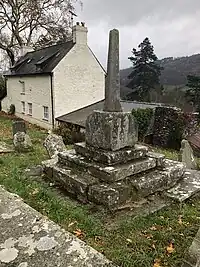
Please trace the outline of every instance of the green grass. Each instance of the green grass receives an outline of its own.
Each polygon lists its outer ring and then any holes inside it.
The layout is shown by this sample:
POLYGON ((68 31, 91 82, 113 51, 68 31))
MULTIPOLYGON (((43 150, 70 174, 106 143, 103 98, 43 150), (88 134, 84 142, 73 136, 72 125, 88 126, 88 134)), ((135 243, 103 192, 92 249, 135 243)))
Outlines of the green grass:
MULTIPOLYGON (((75 201, 65 196, 43 179, 38 177, 26 177, 24 171, 27 167, 40 164, 42 160, 47 159, 47 155, 45 150, 42 145, 47 133, 41 129, 28 125, 28 133, 31 137, 34 144, 34 151, 29 153, 23 154, 14 153, 1 156, 0 161, 0 183, 8 190, 21 196, 25 202, 72 233, 80 228, 79 237, 94 248, 103 253, 111 260, 121 267, 153 267, 155 258, 161 260, 160 266, 164 266, 175 267, 180 266, 186 250, 189 246, 199 227, 200 223, 200 200, 196 199, 191 200, 182 205, 175 205, 151 215, 144 217, 131 215, 125 212, 115 215, 94 210, 91 205, 82 205, 75 201), (170 241, 173 241, 175 249, 173 253, 168 254, 166 249, 170 241)), ((12 122, 9 118, 0 117, 0 139, 10 144, 12 136, 11 131, 12 122)), ((176 159, 177 153, 170 151, 161 151, 156 149, 157 152, 163 152, 168 158, 176 159)))

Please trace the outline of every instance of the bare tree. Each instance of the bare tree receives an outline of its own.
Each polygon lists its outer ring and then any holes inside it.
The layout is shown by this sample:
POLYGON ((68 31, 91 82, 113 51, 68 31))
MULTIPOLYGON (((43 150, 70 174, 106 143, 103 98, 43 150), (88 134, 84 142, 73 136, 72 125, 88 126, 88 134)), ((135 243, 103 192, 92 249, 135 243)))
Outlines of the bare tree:
POLYGON ((12 66, 15 62, 16 58, 16 52, 25 45, 27 46, 40 47, 56 43, 60 40, 67 40, 70 33, 70 17, 69 10, 74 11, 74 6, 75 2, 80 2, 77 0, 0 0, 0 49, 5 51, 12 66))

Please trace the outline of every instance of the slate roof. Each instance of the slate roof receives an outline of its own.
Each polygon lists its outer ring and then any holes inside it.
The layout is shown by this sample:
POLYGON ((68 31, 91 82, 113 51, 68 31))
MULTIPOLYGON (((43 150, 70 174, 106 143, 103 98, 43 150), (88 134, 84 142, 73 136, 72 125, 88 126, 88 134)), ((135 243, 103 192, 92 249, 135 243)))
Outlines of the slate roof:
MULTIPOLYGON (((75 111, 56 118, 57 121, 61 122, 65 122, 77 125, 82 127, 85 128, 85 123, 88 116, 90 114, 95 110, 103 110, 104 104, 104 100, 103 100, 75 111)), ((134 109, 143 108, 155 108, 158 106, 165 106, 164 104, 160 103, 151 103, 132 101, 125 101, 121 100, 121 102, 122 108, 124 112, 130 112, 134 109)))
POLYGON ((69 41, 69 42, 62 43, 44 48, 31 52, 29 52, 24 56, 17 61, 13 67, 11 67, 11 72, 6 74, 6 76, 16 76, 27 75, 40 74, 51 73, 53 70, 65 55, 71 50, 74 45, 73 41, 69 41))

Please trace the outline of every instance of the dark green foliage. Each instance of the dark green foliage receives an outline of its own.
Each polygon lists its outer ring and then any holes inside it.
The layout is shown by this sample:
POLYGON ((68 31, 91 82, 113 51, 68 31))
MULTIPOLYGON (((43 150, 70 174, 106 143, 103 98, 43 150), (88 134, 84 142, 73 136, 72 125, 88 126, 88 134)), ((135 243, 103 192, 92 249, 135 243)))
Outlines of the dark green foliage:
POLYGON ((170 148, 174 149, 179 150, 181 146, 181 142, 183 138, 184 131, 186 126, 186 122, 183 113, 179 114, 178 115, 178 116, 171 121, 171 129, 169 133, 169 140, 168 144, 169 148, 170 148))
POLYGON ((4 77, 2 76, 0 76, 0 100, 2 100, 6 95, 6 81, 4 77))
POLYGON ((15 105, 11 104, 8 112, 9 115, 14 115, 15 113, 15 105))
POLYGON ((61 123, 55 130, 54 128, 54 133, 59 135, 62 136, 63 140, 66 146, 67 145, 68 145, 83 141, 85 140, 85 136, 84 133, 81 133, 80 128, 80 127, 73 125, 74 126, 70 126, 64 123, 61 123))
POLYGON ((139 50, 137 51, 134 47, 132 51, 133 56, 129 58, 133 65, 133 69, 128 78, 131 79, 131 80, 127 86, 135 90, 137 98, 137 100, 142 101, 150 101, 151 99, 151 92, 158 88, 160 83, 159 78, 161 74, 161 68, 157 61, 158 59, 156 55, 154 53, 154 49, 148 38, 145 38, 143 42, 138 46, 139 50))
POLYGON ((187 79, 188 79, 187 85, 189 88, 186 92, 186 94, 185 95, 188 102, 192 102, 194 106, 195 107, 197 112, 200 112, 200 77, 198 76, 196 76, 188 75, 187 79))
POLYGON ((153 110, 149 108, 145 109, 136 109, 138 110, 133 109, 132 112, 133 115, 136 119, 138 127, 138 136, 139 140, 143 141, 146 133, 147 133, 148 128, 153 115, 153 110))

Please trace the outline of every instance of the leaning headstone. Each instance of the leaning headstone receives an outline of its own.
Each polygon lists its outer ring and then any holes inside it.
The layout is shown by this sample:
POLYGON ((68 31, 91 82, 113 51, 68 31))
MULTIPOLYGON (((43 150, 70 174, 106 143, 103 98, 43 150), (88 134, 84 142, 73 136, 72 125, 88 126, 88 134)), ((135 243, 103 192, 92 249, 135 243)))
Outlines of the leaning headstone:
POLYGON ((29 135, 23 132, 17 132, 14 136, 13 142, 14 144, 15 150, 19 152, 26 152, 32 150, 32 143, 30 138, 29 135))
POLYGON ((66 147, 63 141, 62 137, 55 134, 49 134, 47 138, 45 139, 44 143, 44 147, 45 147, 50 158, 52 158, 56 157, 59 152, 62 152, 66 150, 66 147))
POLYGON ((13 121, 12 129, 13 131, 13 137, 16 133, 20 132, 22 132, 26 133, 26 126, 24 121, 22 120, 15 120, 17 121, 13 121))
POLYGON ((191 169, 197 169, 197 164, 194 157, 193 151, 188 141, 186 140, 182 140, 181 144, 180 155, 180 159, 186 166, 186 168, 191 169))

